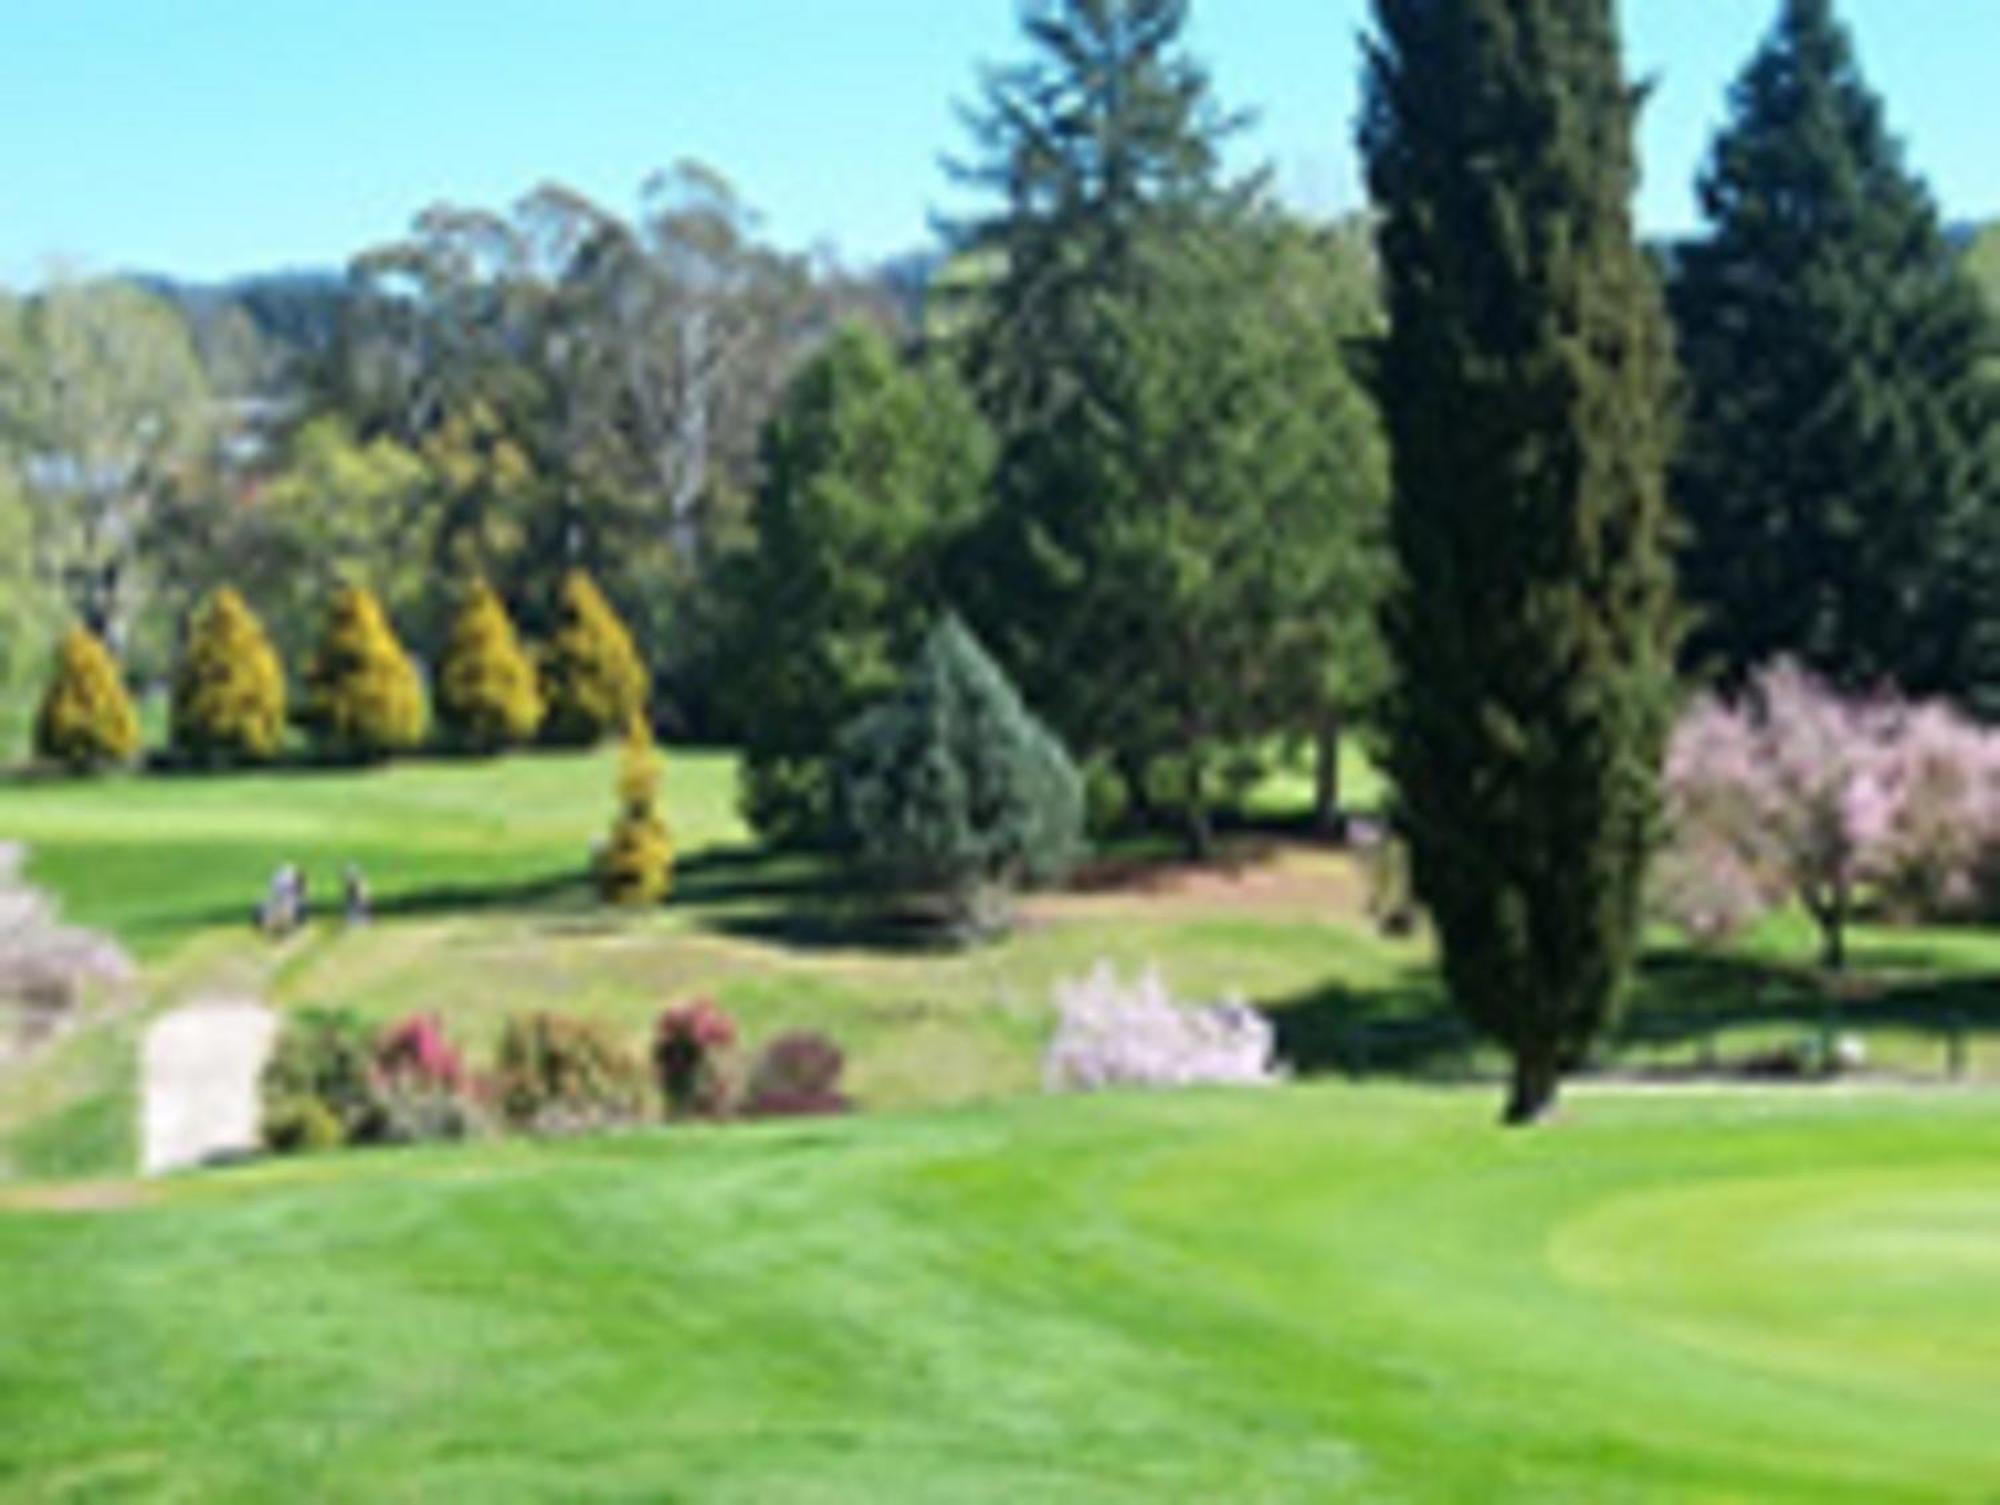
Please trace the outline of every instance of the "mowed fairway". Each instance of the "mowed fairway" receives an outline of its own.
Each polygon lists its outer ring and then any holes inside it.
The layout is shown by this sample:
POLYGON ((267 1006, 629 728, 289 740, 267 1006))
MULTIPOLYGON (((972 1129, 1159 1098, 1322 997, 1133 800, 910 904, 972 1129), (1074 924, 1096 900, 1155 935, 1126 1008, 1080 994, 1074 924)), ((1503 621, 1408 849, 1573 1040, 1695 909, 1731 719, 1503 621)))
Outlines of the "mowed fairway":
POLYGON ((1485 1094, 1298 1087, 1271 1093, 1028 1102, 952 1113, 281 1163, 150 1187, 20 1187, 0 1198, 0 1496, 17 1500, 1382 1501, 1991 1501, 2000 1498, 2000 1104, 1974 1098, 1586 1095, 1547 1133, 1499 1135, 1485 1094))

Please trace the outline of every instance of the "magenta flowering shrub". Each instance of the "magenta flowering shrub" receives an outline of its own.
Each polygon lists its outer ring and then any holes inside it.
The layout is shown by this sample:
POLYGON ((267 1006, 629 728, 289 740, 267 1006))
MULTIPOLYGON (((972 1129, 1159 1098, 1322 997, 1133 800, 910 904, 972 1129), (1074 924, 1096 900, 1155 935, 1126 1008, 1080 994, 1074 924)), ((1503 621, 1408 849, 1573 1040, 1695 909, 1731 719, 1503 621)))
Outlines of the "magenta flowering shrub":
POLYGON ((653 1050, 655 1076, 670 1117, 718 1117, 727 1111, 730 1092, 725 1057, 735 1044, 738 1035, 733 1019, 707 998, 663 1011, 656 1026, 653 1050))
POLYGON ((1699 941, 1719 940, 1788 898, 1798 900, 1820 928, 1827 965, 1844 964, 1846 928, 1864 891, 1906 914, 1935 919, 1974 908, 2000 845, 2000 739, 1940 702, 1911 704, 1893 696, 1844 697, 1795 664, 1782 661, 1761 673, 1734 702, 1705 696, 1686 712, 1671 743, 1665 777, 1669 842, 1653 873, 1654 902, 1688 934, 1699 941))
POLYGON ((412 1016, 382 1032, 375 1042, 371 1082, 380 1110, 381 1138, 394 1144, 469 1137, 483 1127, 485 1093, 466 1068, 436 1015, 426 1014, 412 1016))
POLYGON ((1279 1079, 1273 1057, 1276 1036, 1268 1020, 1239 1001, 1204 1007, 1176 1004, 1157 970, 1149 970, 1128 987, 1107 962, 1082 979, 1060 984, 1056 996, 1057 1026, 1044 1058, 1044 1081, 1049 1091, 1094 1091, 1124 1086, 1165 1087, 1205 1084, 1262 1085, 1279 1079))

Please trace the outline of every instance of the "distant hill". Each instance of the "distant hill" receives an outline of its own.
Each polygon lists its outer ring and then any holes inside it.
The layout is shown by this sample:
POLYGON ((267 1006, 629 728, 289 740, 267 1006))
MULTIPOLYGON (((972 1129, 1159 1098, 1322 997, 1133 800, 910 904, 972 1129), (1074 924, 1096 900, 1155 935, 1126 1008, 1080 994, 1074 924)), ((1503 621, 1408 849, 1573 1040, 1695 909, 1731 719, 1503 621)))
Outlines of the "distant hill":
POLYGON ((245 320, 255 335, 258 348, 255 373, 246 373, 252 386, 287 385, 333 348, 349 293, 347 280, 339 271, 288 270, 211 283, 194 283, 150 273, 131 274, 131 281, 180 308, 212 373, 226 361, 225 349, 245 320))

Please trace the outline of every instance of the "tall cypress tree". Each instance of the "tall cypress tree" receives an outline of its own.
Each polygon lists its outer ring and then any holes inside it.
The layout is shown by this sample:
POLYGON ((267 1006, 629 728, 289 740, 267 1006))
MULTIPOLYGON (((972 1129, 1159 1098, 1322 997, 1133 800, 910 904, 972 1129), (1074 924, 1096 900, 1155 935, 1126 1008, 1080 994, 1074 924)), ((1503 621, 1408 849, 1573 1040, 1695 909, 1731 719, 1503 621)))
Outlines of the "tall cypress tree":
POLYGON ((1684 576, 1699 619, 1694 648, 1734 676, 1783 653, 1856 686, 1889 677, 1917 690, 2000 688, 2000 668, 1987 635, 1981 557, 1992 549, 1981 498, 1991 494, 1992 393, 1979 376, 1985 314, 1922 184, 1906 167, 1829 0, 1786 0, 1775 28, 1734 88, 1729 119, 1698 185, 1712 233, 1678 255, 1672 297, 1689 381, 1689 426, 1674 488, 1691 531, 1684 576))
POLYGON ((1393 452, 1392 534, 1401 574, 1385 616, 1398 679, 1388 709, 1391 762, 1417 890, 1435 920, 1453 1002, 1513 1058, 1507 1121, 1531 1123, 1553 1105, 1561 1077, 1609 1017, 1635 945, 1643 870, 1655 822, 1659 763, 1671 708, 1676 625, 1665 489, 1670 342, 1653 268, 1635 242, 1630 205, 1637 179, 1633 139, 1640 96, 1624 78, 1612 0, 1378 0, 1362 140, 1379 209, 1392 327, 1383 352, 1383 393, 1393 452))

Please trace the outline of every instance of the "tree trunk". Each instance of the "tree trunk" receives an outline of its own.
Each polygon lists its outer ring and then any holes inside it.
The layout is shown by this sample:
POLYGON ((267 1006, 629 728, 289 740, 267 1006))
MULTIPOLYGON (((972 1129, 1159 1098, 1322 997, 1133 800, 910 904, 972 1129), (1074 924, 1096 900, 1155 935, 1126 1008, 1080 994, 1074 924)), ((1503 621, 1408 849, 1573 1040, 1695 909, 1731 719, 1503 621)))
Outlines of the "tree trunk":
POLYGON ((1183 812, 1188 857, 1195 862, 1206 862, 1213 853, 1213 832, 1207 800, 1203 765, 1199 757, 1191 755, 1188 760, 1183 812))
POLYGON ((1830 894, 1819 900, 1808 898, 1807 907, 1820 929, 1822 942, 1821 962, 1824 968, 1835 973, 1844 972, 1847 960, 1845 932, 1851 898, 1845 883, 1836 882, 1830 894))
POLYGON ((1319 725, 1315 740, 1315 785, 1313 815, 1313 827, 1322 834, 1332 837, 1343 836, 1345 824, 1341 810, 1340 756, 1341 748, 1341 726, 1338 718, 1329 716, 1319 725))
POLYGON ((1513 1053, 1509 1095, 1503 1115, 1503 1123, 1510 1127, 1529 1127, 1544 1121, 1555 1109, 1560 1085, 1560 1072, 1555 1051, 1539 1048, 1517 1048, 1513 1053))
POLYGON ((1142 757, 1127 753, 1114 754, 1113 763, 1125 793, 1129 820, 1138 829, 1151 829, 1156 823, 1156 812, 1153 806, 1146 763, 1142 757))

